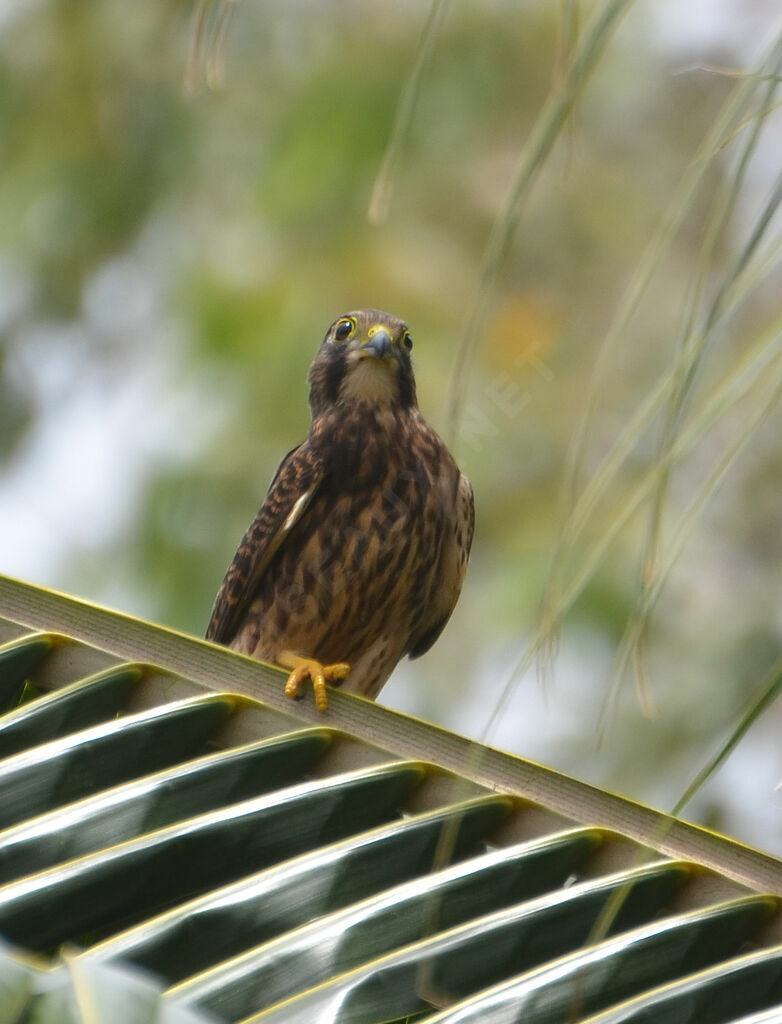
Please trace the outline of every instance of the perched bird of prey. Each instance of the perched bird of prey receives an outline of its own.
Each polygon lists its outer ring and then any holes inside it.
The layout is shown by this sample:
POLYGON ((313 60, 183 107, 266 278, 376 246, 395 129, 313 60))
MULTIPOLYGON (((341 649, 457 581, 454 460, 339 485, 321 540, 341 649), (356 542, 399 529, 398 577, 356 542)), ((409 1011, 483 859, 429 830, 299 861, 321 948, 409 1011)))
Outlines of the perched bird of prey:
POLYGON ((404 321, 375 309, 341 315, 330 327, 309 371, 311 426, 305 441, 283 458, 260 509, 241 542, 218 592, 206 634, 207 639, 291 670, 284 693, 296 698, 306 678, 311 678, 319 710, 327 708, 326 683, 345 683, 342 688, 375 698, 402 656, 418 657, 430 648, 449 619, 461 590, 473 536, 474 509, 471 485, 419 410, 410 352, 414 341, 404 321))

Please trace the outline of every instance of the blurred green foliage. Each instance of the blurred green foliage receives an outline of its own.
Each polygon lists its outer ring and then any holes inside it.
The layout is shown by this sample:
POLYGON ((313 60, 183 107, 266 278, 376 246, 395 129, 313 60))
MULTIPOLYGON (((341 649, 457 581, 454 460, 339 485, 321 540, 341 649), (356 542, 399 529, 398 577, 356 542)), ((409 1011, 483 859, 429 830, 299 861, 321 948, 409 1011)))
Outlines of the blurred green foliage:
MULTIPOLYGON (((329 322, 345 309, 379 305, 407 318, 414 334, 419 397, 427 417, 440 429, 453 357, 472 303, 484 246, 521 146, 563 60, 559 4, 495 2, 451 6, 424 76, 386 224, 370 226, 366 209, 428 9, 425 3, 278 2, 236 4, 222 51, 224 85, 207 89, 202 54, 193 95, 185 87, 195 8, 181 1, 48 0, 8 10, 0 33, 0 454, 18 507, 49 540, 50 558, 35 579, 201 634, 223 572, 280 458, 307 431, 306 370, 329 322), (68 509, 82 491, 95 522, 70 532, 68 509), (72 486, 47 495, 45 481, 68 454, 72 486), (83 431, 102 437, 109 455, 93 473, 83 431), (42 482, 37 490, 19 482, 23 464, 42 482), (111 413, 127 401, 132 412, 117 424, 111 413)), ((506 261, 470 380, 468 403, 455 449, 477 492, 478 527, 470 575, 453 624, 427 659, 399 671, 381 699, 477 735, 535 623, 554 544, 564 457, 602 337, 633 267, 733 83, 731 77, 692 68, 699 62, 734 64, 738 53, 672 46, 660 14, 639 3, 610 46, 538 184, 506 261)), ((568 619, 547 694, 527 677, 493 741, 643 799, 671 803, 730 724, 780 648, 779 420, 769 419, 710 504, 674 572, 650 628, 646 660, 657 717, 644 718, 629 680, 613 728, 600 749, 594 738, 617 644, 635 596, 644 521, 637 516, 623 530, 568 619)), ((606 368, 585 467, 590 472, 674 354, 676 332, 714 190, 731 170, 729 147, 714 162, 616 358, 606 368)), ((782 825, 773 821, 772 783, 782 772, 778 752, 758 740, 754 759, 703 798, 712 822, 782 850, 782 825), (737 781, 758 788, 759 819, 731 795, 737 781)), ((778 273, 751 293, 702 369, 704 394, 780 304, 778 273)), ((654 435, 644 436, 594 513, 582 543, 598 538, 654 455, 654 435)), ((713 454, 741 425, 737 409, 676 472, 668 501, 671 520, 697 487, 713 454)), ((721 242, 717 259, 729 260, 752 218, 751 192, 721 242)), ((750 184, 761 191, 769 169, 766 155, 750 184)), ((9 546, 5 557, 24 574, 24 556, 9 546)))

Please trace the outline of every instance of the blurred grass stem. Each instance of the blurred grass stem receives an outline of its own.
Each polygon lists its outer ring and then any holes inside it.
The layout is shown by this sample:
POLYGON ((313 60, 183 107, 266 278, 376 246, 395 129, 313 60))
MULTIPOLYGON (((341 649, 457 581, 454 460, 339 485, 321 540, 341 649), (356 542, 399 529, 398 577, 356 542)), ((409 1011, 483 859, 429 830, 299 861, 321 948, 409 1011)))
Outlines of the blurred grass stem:
POLYGON ((556 619, 541 619, 535 633, 518 662, 509 674, 500 696, 481 737, 485 741, 505 712, 516 682, 525 672, 566 613, 571 608, 591 579, 610 546, 652 492, 662 473, 688 455, 720 418, 743 399, 759 381, 782 381, 782 316, 765 330, 750 350, 709 395, 698 412, 680 432, 660 459, 645 472, 610 523, 605 527, 585 555, 579 568, 560 595, 556 619))
POLYGON ((629 10, 633 0, 611 0, 601 7, 585 30, 567 65, 561 86, 550 94, 521 152, 505 198, 493 225, 484 253, 476 291, 453 365, 446 408, 446 432, 450 445, 454 447, 463 413, 468 385, 468 369, 473 359, 490 308, 499 271, 512 241, 526 200, 567 119, 591 72, 594 68, 620 18, 629 10))
MULTIPOLYGON (((667 214, 643 255, 597 355, 587 388, 587 395, 567 452, 560 498, 560 524, 542 602, 541 621, 551 624, 549 644, 553 642, 562 613, 561 596, 568 553, 591 515, 599 497, 603 494, 656 415, 662 401, 668 400, 670 409, 681 362, 694 359, 686 342, 691 337, 701 282, 694 291, 674 373, 666 376, 650 394, 616 440, 580 496, 576 498, 584 458, 598 401, 599 390, 607 363, 621 342, 665 254, 678 231, 713 160, 743 127, 752 124, 753 130, 737 170, 718 202, 706 235, 716 239, 733 208, 748 160, 754 150, 772 91, 767 90, 760 107, 748 120, 746 113, 761 82, 777 83, 782 65, 782 36, 780 32, 755 75, 748 75, 738 82, 689 167, 667 214)), ((711 326, 715 325, 717 313, 724 314, 729 288, 724 287, 720 301, 713 305, 711 326)), ((706 262, 704 257, 698 281, 702 281, 706 262)), ((692 350, 706 343, 703 337, 692 350)), ((707 247, 710 254, 714 244, 710 241, 707 247)))
POLYGON ((420 37, 412 68, 403 87, 389 140, 373 188, 368 210, 368 218, 371 224, 382 224, 387 218, 399 160, 410 129, 421 87, 422 77, 440 31, 450 0, 433 0, 426 22, 420 37))

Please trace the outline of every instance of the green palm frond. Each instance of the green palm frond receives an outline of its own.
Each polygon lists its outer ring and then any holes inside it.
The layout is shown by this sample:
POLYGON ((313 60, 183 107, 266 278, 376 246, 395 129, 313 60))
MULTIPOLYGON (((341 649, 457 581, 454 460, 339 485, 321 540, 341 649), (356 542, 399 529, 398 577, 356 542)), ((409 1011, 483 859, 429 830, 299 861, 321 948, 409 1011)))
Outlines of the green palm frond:
POLYGON ((651 1007, 717 999, 730 979, 733 1004, 745 1014, 767 1012, 782 999, 782 954, 773 939, 782 864, 763 853, 541 767, 336 690, 323 716, 310 700, 287 702, 278 670, 205 642, 0 576, 0 691, 7 709, 0 722, 0 934, 8 944, 0 957, 0 1019, 68 1022, 328 1021, 518 1021, 648 1020, 651 1007))

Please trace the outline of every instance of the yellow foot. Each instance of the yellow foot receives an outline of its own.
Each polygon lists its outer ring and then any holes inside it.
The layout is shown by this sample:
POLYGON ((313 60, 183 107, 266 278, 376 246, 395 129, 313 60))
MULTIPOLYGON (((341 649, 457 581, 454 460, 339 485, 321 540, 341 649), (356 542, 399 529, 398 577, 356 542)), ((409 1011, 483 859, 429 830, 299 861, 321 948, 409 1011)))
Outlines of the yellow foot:
POLYGON ((343 663, 324 665, 314 659, 302 657, 285 650, 276 659, 281 666, 292 670, 285 685, 285 695, 292 699, 296 699, 307 677, 312 681, 317 709, 323 713, 327 710, 328 702, 326 684, 340 681, 347 677, 350 670, 350 665, 343 663))

